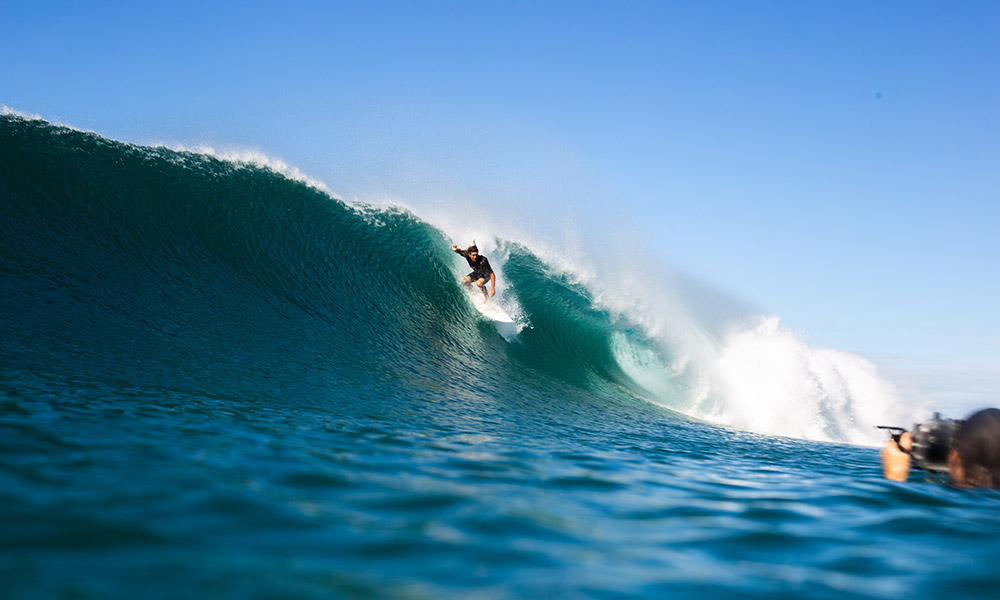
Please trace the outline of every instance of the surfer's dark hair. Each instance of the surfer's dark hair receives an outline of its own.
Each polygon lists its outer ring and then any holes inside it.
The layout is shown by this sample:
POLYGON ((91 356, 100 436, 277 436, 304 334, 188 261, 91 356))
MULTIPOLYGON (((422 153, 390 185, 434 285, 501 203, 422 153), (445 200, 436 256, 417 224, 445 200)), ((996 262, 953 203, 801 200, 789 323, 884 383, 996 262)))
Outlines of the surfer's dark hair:
POLYGON ((966 482, 973 485, 1000 489, 1000 410, 992 408, 977 412, 962 423, 953 443, 954 449, 958 451, 966 482))
POLYGON ((466 249, 466 253, 474 252, 478 253, 478 249, 476 245, 475 244, 470 246, 466 249))

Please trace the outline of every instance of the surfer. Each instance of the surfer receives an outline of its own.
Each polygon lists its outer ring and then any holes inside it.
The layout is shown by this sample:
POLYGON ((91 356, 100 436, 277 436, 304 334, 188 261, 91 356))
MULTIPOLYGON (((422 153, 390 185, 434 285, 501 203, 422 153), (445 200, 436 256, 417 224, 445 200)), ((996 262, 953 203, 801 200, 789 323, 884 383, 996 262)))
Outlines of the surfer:
POLYGON ((489 263, 487 257, 479 254, 477 247, 475 243, 464 250, 460 249, 456 244, 452 244, 452 250, 466 259, 473 271, 463 278, 462 282, 466 287, 471 289, 472 282, 481 290, 484 296, 484 302, 488 301, 491 296, 495 296, 495 274, 489 263), (485 284, 488 278, 491 288, 488 294, 485 284))

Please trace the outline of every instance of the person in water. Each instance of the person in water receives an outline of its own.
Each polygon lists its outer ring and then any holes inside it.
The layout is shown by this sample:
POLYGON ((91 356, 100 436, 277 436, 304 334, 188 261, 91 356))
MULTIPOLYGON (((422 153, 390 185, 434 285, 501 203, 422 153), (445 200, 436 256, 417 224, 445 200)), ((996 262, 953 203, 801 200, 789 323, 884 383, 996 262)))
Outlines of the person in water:
MULTIPOLYGON (((990 408, 973 414, 961 424, 951 444, 948 457, 948 471, 952 484, 961 487, 983 487, 1000 489, 1000 409, 990 408)), ((894 481, 907 481, 911 468, 911 456, 909 452, 913 446, 913 435, 909 432, 903 432, 898 443, 890 439, 881 451, 884 477, 894 481)))
POLYGON ((473 271, 466 276, 462 281, 465 286, 471 288, 472 282, 481 290, 484 296, 484 302, 488 301, 491 296, 495 296, 495 283, 496 279, 495 274, 489 263, 487 257, 479 254, 477 246, 474 244, 463 251, 456 244, 452 244, 452 250, 466 259, 473 271), (489 279, 491 290, 487 293, 485 283, 489 279))

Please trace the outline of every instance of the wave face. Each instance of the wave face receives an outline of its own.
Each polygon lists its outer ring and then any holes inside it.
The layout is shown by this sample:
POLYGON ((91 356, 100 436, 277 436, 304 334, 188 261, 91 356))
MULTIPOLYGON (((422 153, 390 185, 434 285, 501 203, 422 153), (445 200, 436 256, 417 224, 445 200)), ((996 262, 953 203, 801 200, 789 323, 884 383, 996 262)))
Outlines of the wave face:
POLYGON ((15 316, 0 325, 11 358, 27 371, 86 381, 105 377, 125 379, 133 386, 164 386, 193 393, 207 390, 235 397, 288 397, 290 390, 318 401, 352 390, 355 398, 432 398, 447 394, 483 401, 496 394, 536 400, 533 411, 543 411, 551 395, 608 409, 642 399, 706 421, 755 431, 815 439, 867 443, 877 439, 870 425, 895 418, 898 402, 890 385, 880 381, 870 364, 849 354, 810 349, 774 321, 708 335, 686 316, 667 320, 660 308, 630 306, 628 286, 610 288, 552 267, 517 241, 495 240, 489 255, 502 274, 501 304, 516 316, 521 330, 515 339, 503 340, 455 282, 465 270, 443 232, 404 209, 348 204, 314 187, 253 163, 223 160, 203 154, 123 144, 87 133, 9 114, 3 116, 2 178, 3 312, 15 316))

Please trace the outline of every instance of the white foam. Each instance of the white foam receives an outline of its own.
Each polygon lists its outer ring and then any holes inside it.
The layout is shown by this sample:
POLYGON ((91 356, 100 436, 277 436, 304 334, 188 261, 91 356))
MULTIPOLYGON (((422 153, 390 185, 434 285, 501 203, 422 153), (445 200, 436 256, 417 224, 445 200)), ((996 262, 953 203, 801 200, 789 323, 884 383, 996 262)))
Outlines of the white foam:
POLYGON ((179 152, 188 152, 208 156, 238 165, 249 165, 268 169, 282 175, 291 180, 300 182, 325 193, 336 199, 341 199, 331 192, 325 183, 306 174, 296 167, 290 165, 284 161, 254 149, 237 149, 233 148, 218 150, 209 146, 188 146, 181 144, 158 143, 151 144, 152 147, 160 147, 179 152))
POLYGON ((0 105, 0 114, 5 115, 11 115, 25 119, 30 120, 44 120, 41 116, 37 114, 33 114, 25 113, 9 107, 5 105, 0 105))
MULTIPOLYGON (((686 283, 663 268, 651 267, 644 254, 630 247, 617 257, 606 254, 599 265, 582 271, 588 274, 579 278, 591 290, 596 305, 641 331, 649 340, 640 345, 623 337, 611 341, 619 366, 648 393, 647 398, 666 407, 703 420, 748 431, 806 439, 876 445, 885 440, 875 425, 909 423, 928 407, 908 406, 892 383, 881 376, 872 361, 847 352, 808 346, 802 337, 784 326, 778 317, 737 311, 716 322, 706 322, 683 289, 686 283)), ((710 292, 700 289, 697 298, 703 302, 714 302, 710 292)), ((727 302, 719 293, 720 307, 727 302)))
POLYGON ((9 107, 5 105, 0 105, 0 114, 7 115, 13 115, 31 121, 41 121, 52 125, 58 127, 73 131, 90 134, 99 135, 97 132, 80 128, 57 119, 52 119, 46 118, 36 113, 28 113, 15 109, 9 107))
POLYGON ((726 338, 713 368, 713 390, 696 405, 694 415, 714 422, 752 431, 816 440, 840 441, 859 444, 879 444, 883 437, 874 425, 907 423, 912 419, 913 410, 906 408, 894 385, 880 377, 874 364, 862 357, 841 351, 810 347, 796 334, 782 325, 778 317, 759 317, 755 323, 732 331, 726 338))

